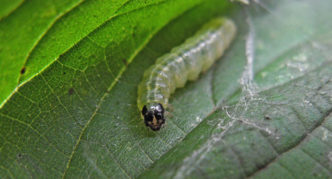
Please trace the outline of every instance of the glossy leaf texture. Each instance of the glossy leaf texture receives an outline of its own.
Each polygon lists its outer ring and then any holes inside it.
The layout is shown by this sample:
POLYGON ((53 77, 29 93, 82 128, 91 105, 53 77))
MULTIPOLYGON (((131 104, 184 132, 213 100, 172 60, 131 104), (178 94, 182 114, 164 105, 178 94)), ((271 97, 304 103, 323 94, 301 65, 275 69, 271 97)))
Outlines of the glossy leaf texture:
POLYGON ((280 178, 293 177, 304 178, 316 177, 331 178, 332 147, 332 38, 329 8, 332 4, 329 0, 313 1, 253 1, 248 5, 217 0, 117 1, 32 1, 15 1, 0 10, 0 86, 3 104, 0 110, 0 178, 89 177, 94 178, 142 178, 151 177, 174 178, 193 177, 216 178, 271 177, 280 178), (238 27, 238 35, 226 54, 207 72, 197 80, 176 91, 170 102, 174 109, 165 126, 160 132, 153 132, 145 127, 136 105, 137 87, 145 70, 154 63, 155 59, 180 44, 189 37, 207 21, 216 16, 227 16, 233 19, 238 27))

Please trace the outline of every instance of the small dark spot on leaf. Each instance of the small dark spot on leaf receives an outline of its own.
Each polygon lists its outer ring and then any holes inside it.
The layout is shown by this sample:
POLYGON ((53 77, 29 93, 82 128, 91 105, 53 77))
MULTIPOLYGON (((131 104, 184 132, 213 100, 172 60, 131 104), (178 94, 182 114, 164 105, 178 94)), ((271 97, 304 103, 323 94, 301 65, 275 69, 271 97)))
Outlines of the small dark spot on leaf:
POLYGON ((72 88, 71 87, 68 91, 68 94, 71 95, 74 93, 74 89, 72 88))
POLYGON ((22 75, 25 73, 26 69, 26 67, 23 67, 20 72, 22 75))
POLYGON ((313 172, 313 176, 317 177, 319 175, 315 172, 313 172))
POLYGON ((263 163, 259 163, 255 165, 257 166, 256 167, 259 169, 261 169, 265 167, 263 163))
POLYGON ((271 118, 267 115, 265 115, 264 118, 266 120, 271 120, 271 118))
POLYGON ((63 72, 64 75, 66 75, 66 72, 63 72))
POLYGON ((22 154, 20 153, 18 153, 17 156, 18 159, 22 158, 22 154))
POLYGON ((126 60, 127 59, 122 59, 122 60, 126 67, 127 65, 128 67, 128 64, 126 60))

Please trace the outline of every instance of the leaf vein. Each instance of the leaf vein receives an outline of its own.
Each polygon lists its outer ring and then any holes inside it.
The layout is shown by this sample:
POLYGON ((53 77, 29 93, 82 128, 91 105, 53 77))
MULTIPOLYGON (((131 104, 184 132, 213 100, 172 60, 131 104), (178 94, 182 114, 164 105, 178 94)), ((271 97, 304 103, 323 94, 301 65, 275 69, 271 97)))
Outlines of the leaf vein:
POLYGON ((307 152, 302 148, 300 148, 300 152, 301 150, 302 152, 303 153, 313 160, 313 161, 317 162, 315 163, 317 164, 321 167, 328 172, 329 172, 329 169, 325 167, 321 162, 320 164, 320 161, 315 158, 310 154, 307 152))
MULTIPOLYGON (((67 52, 71 49, 77 44, 90 35, 96 31, 104 25, 108 23, 115 18, 119 16, 125 15, 138 10, 146 8, 150 6, 159 5, 157 4, 162 4, 164 1, 163 2, 153 3, 146 6, 141 7, 134 9, 129 10, 129 11, 117 14, 116 14, 112 16, 108 19, 102 23, 100 25, 96 26, 96 28, 90 32, 84 37, 76 42, 71 46, 65 50, 57 57, 44 67, 43 68, 39 70, 39 72, 33 75, 24 81, 21 82, 21 79, 17 80, 19 81, 17 86, 19 87, 23 85, 45 70, 48 67, 56 61, 58 61, 58 60, 62 53, 63 54, 67 52)), ((25 63, 26 63, 28 59, 27 58, 25 63)), ((38 45, 37 43, 36 46, 38 45)), ((130 63, 129 61, 128 63, 130 63)))
MULTIPOLYGON (((65 15, 70 12, 81 4, 85 0, 80 0, 79 2, 67 10, 57 15, 54 19, 48 26, 40 35, 36 40, 31 49, 28 53, 26 57, 25 58, 22 68, 25 66, 31 54, 35 49, 39 43, 45 36, 50 29, 52 28, 55 23, 65 15)), ((18 80, 18 82, 17 86, 21 85, 20 84, 20 80, 18 80)))
POLYGON ((0 22, 6 18, 7 18, 23 5, 26 1, 27 0, 23 0, 19 3, 21 4, 19 4, 7 14, 4 16, 0 18, 0 22))
POLYGON ((328 113, 323 116, 323 120, 320 121, 314 128, 309 130, 306 134, 301 137, 301 138, 295 145, 291 146, 287 149, 283 151, 276 157, 270 161, 268 162, 263 166, 259 169, 255 171, 249 175, 248 176, 248 177, 252 177, 256 175, 260 172, 268 168, 269 166, 270 165, 275 162, 278 161, 279 158, 285 154, 295 149, 299 146, 305 141, 306 141, 312 132, 323 124, 329 114, 332 113, 332 108, 331 108, 328 113))
MULTIPOLYGON (((53 146, 55 150, 66 157, 69 157, 59 149, 52 143, 48 140, 49 139, 40 133, 35 128, 29 124, 25 122, 10 116, 2 113, 0 113, 0 115, 15 122, 17 122, 29 128, 34 132, 40 137, 42 138, 48 143, 52 146, 53 146)), ((18 148, 18 149, 22 150, 15 144, 11 144, 17 146, 18 148)))
POLYGON ((43 80, 48 87, 52 93, 57 99, 60 105, 65 109, 66 113, 68 113, 69 117, 70 115, 72 119, 78 124, 81 129, 82 127, 82 126, 72 114, 73 113, 70 113, 64 104, 63 104, 58 95, 57 96, 54 90, 49 84, 46 80, 44 76, 42 74, 40 75, 43 80))
POLYGON ((183 129, 179 127, 177 123, 175 123, 171 118, 167 119, 177 128, 179 129, 181 133, 186 134, 186 133, 183 129))
POLYGON ((130 174, 125 170, 125 169, 119 162, 115 157, 109 148, 105 145, 100 145, 104 147, 105 147, 107 151, 110 155, 115 163, 120 169, 124 174, 128 176, 128 178, 131 178, 130 174))

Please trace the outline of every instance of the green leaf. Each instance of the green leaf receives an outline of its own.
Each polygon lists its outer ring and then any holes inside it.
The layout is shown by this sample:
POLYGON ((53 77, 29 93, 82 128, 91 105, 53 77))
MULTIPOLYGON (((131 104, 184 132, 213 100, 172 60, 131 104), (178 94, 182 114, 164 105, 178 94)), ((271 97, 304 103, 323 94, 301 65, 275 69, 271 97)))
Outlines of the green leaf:
POLYGON ((5 17, 20 6, 21 3, 22 5, 23 0, 3 0, 2 2, 1 0, 0 13, 0 19, 1 19, 5 17))
MULTIPOLYGON (((331 6, 331 2, 325 1, 316 2, 304 1, 281 1, 268 3, 263 1, 261 5, 253 5, 245 15, 249 17, 254 33, 254 80, 250 81, 250 65, 246 63, 248 48, 246 41, 249 29, 244 25, 239 27, 240 31, 235 42, 226 55, 217 64, 211 72, 205 75, 198 82, 189 85, 183 90, 186 94, 177 93, 172 102, 177 110, 175 116, 179 116, 183 110, 180 106, 187 106, 195 96, 187 97, 189 101, 178 100, 181 96, 207 87, 211 88, 210 96, 216 105, 207 117, 203 117, 201 122, 187 134, 183 140, 164 155, 140 176, 143 178, 242 178, 246 177, 261 178, 330 178, 332 169, 331 161, 332 151, 332 60, 332 35, 330 31, 332 24, 328 20, 331 14, 327 8, 331 6), (210 81, 206 84, 194 87, 197 83, 210 81)), ((189 119, 178 117, 176 123, 182 128, 190 125, 189 119)), ((235 16, 240 19, 237 24, 243 23, 243 14, 236 12, 235 16)))
POLYGON ((180 178, 184 177, 225 178, 252 176, 259 178, 273 177, 278 178, 292 177, 303 178, 318 177, 331 178, 332 112, 332 38, 329 8, 332 4, 329 0, 317 1, 263 1, 257 4, 253 1, 249 6, 240 6, 221 0, 117 1, 33 1, 13 2, 0 9, 0 100, 4 102, 0 110, 0 178, 91 177, 95 178, 170 177, 180 178), (145 70, 154 63, 155 59, 180 44, 210 19, 224 14, 235 20, 238 28, 237 38, 225 55, 215 66, 196 81, 188 83, 185 88, 178 89, 170 100, 174 110, 165 127, 159 132, 153 132, 144 126, 136 105, 137 87, 145 70), (254 53, 253 66, 248 65, 246 53, 250 51, 251 46, 254 53), (254 44, 247 43, 248 37, 253 37, 254 44), (254 79, 249 78, 254 73, 254 79), (229 10, 238 6, 234 11, 229 10))

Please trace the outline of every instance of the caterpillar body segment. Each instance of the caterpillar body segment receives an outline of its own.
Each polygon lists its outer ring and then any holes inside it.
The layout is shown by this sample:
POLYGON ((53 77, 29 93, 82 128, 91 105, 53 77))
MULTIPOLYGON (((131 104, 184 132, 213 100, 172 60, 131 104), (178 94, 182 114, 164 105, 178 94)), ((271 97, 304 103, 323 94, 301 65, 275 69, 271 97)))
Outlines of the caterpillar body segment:
POLYGON ((138 87, 138 97, 137 101, 138 107, 142 114, 145 124, 155 131, 159 130, 165 122, 164 112, 168 105, 168 100, 170 96, 175 90, 177 88, 183 87, 188 80, 192 81, 198 78, 199 74, 209 69, 216 60, 221 57, 224 51, 230 44, 236 33, 236 28, 234 22, 226 18, 216 18, 206 24, 192 37, 188 39, 181 45, 172 49, 170 53, 165 54, 157 59, 155 64, 145 71, 141 82, 138 87))

